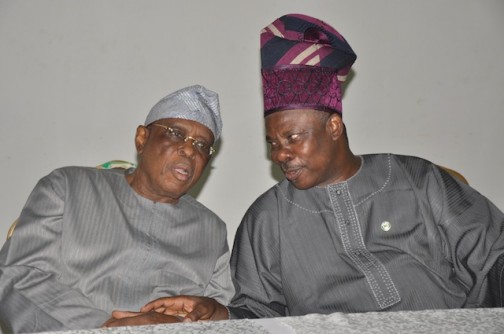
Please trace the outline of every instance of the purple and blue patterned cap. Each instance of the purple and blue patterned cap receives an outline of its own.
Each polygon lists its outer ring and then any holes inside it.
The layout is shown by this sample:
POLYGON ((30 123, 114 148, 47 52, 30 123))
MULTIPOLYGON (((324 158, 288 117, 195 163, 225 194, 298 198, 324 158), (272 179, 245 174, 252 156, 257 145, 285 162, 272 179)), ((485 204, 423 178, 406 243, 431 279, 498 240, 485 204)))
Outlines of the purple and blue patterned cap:
POLYGON ((342 92, 341 83, 345 81, 347 75, 352 65, 356 59, 356 55, 343 36, 332 27, 320 20, 306 15, 298 14, 290 14, 280 17, 261 31, 261 64, 264 104, 264 117, 276 111, 295 109, 314 109, 342 114, 342 92))
POLYGON ((156 104, 151 109, 145 121, 144 125, 146 126, 160 119, 169 118, 185 119, 195 121, 207 127, 213 133, 214 141, 217 141, 221 134, 222 128, 222 121, 220 113, 219 99, 218 94, 200 85, 194 85, 179 90, 168 95, 163 98, 156 104))

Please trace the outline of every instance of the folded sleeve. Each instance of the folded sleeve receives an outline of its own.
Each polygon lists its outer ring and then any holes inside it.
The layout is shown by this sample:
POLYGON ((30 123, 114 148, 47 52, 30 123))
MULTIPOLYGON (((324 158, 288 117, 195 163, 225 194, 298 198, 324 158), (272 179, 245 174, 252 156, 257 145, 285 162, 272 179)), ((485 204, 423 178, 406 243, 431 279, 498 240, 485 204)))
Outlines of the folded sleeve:
POLYGON ((0 253, 0 322, 4 331, 8 333, 34 332, 69 329, 98 327, 110 317, 106 312, 97 309, 89 299, 79 291, 72 288, 59 279, 60 274, 64 269, 60 262, 62 223, 65 206, 65 175, 61 172, 55 171, 39 181, 29 197, 20 217, 13 235, 4 245, 0 253))
POLYGON ((236 291, 235 295, 229 307, 232 318, 250 318, 279 317, 288 315, 285 298, 282 288, 280 268, 280 257, 278 229, 278 223, 275 219, 276 208, 272 205, 264 206, 264 202, 261 197, 250 208, 243 219, 236 233, 231 261, 232 276, 236 291))
POLYGON ((474 189, 454 179, 447 173, 441 170, 435 170, 431 175, 437 179, 431 183, 438 185, 427 188, 429 202, 438 219, 438 226, 444 245, 445 256, 452 264, 453 271, 459 283, 466 288, 467 298, 467 307, 480 307, 489 293, 488 275, 498 258, 504 255, 504 214, 490 201, 474 189))
POLYGON ((223 305, 227 305, 230 301, 234 294, 234 288, 231 279, 229 260, 230 260, 230 254, 229 249, 226 242, 223 252, 216 262, 214 272, 211 280, 205 290, 205 296, 213 298, 223 305))

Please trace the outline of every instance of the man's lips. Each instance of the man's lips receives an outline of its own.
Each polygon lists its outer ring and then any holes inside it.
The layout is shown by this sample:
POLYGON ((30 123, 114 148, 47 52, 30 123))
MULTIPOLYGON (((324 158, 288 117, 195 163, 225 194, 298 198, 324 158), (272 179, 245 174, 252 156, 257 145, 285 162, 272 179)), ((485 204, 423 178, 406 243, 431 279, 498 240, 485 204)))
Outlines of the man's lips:
POLYGON ((181 181, 186 181, 191 178, 192 174, 192 169, 190 166, 183 164, 178 164, 173 167, 173 170, 176 178, 181 181))
POLYGON ((289 181, 295 181, 299 175, 301 173, 302 169, 301 167, 291 167, 287 168, 284 168, 282 169, 285 176, 289 181))

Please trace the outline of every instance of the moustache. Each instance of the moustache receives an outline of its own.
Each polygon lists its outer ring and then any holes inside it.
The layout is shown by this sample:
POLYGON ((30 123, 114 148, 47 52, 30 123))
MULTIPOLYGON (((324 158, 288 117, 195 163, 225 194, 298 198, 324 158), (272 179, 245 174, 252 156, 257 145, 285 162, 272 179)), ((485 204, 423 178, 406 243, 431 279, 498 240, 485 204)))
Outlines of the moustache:
POLYGON ((297 164, 286 162, 287 163, 282 163, 280 166, 283 172, 287 172, 291 170, 295 170, 300 168, 302 167, 298 164, 297 164))

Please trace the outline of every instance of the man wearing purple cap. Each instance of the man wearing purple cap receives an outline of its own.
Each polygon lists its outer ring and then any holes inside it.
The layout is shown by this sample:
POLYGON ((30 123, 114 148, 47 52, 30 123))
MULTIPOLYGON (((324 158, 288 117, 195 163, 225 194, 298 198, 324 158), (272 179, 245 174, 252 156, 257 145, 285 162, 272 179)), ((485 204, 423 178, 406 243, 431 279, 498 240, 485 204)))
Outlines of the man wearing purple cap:
POLYGON ((83 167, 66 167, 58 169, 41 179, 30 196, 21 214, 15 231, 0 251, 0 324, 4 333, 20 333, 146 324, 181 321, 176 317, 153 312, 141 313, 140 308, 146 303, 157 298, 185 293, 212 298, 224 304, 228 303, 234 292, 230 274, 226 227, 223 221, 212 212, 186 193, 200 178, 214 151, 212 146, 221 134, 222 125, 217 94, 198 84, 174 92, 157 103, 149 113, 144 124, 137 127, 135 143, 139 159, 138 166, 127 171, 116 169, 103 170, 83 167))
MULTIPOLYGON (((303 15, 285 15, 261 31, 261 50, 266 136, 273 162, 280 166, 286 178, 259 197, 247 211, 236 234, 231 263, 236 293, 228 308, 232 316, 241 318, 270 317, 316 313, 410 310, 491 306, 502 306, 501 288, 504 247, 504 214, 481 194, 428 161, 414 157, 389 154, 354 155, 349 147, 345 126, 342 120, 341 85, 357 56, 346 41, 335 29, 319 20, 303 15)), ((208 318, 213 309, 224 315, 220 306, 207 304, 207 311, 199 303, 185 301, 186 309, 199 309, 198 315, 188 314, 193 321, 203 314, 208 318)), ((166 307, 166 300, 153 303, 151 307, 166 307)))

